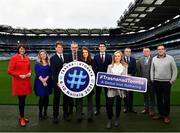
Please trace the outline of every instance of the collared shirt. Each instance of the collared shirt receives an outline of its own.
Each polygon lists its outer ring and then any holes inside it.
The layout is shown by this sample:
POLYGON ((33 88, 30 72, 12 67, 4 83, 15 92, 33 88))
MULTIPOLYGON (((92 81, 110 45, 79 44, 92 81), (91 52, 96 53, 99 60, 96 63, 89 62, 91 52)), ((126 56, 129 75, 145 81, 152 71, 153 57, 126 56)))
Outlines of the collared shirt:
MULTIPOLYGON (((166 57, 166 52, 162 57, 162 58, 166 57)), ((157 58, 160 58, 160 55, 158 53, 157 58)))
POLYGON ((76 51, 75 53, 72 53, 72 57, 73 61, 77 61, 78 60, 78 56, 76 51))
POLYGON ((150 58, 150 56, 146 57, 144 55, 144 65, 147 65, 150 58))
POLYGON ((128 63, 130 62, 130 56, 125 56, 125 60, 127 64, 128 63))
POLYGON ((60 53, 56 53, 60 59, 64 62, 64 60, 63 53, 59 54, 60 53))
POLYGON ((103 63, 105 60, 105 52, 100 52, 100 57, 102 60, 103 63))

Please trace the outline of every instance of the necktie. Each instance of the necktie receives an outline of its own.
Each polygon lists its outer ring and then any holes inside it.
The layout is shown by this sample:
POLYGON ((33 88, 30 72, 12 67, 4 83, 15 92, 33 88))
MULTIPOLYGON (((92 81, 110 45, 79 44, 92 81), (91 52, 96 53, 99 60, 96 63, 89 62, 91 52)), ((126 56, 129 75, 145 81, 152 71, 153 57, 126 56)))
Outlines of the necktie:
POLYGON ((77 53, 73 53, 73 61, 76 60, 77 60, 77 53))
POLYGON ((62 55, 63 54, 60 54, 60 58, 63 63, 64 61, 62 55))
POLYGON ((104 54, 101 54, 101 60, 103 64, 104 61, 104 54))
POLYGON ((126 63, 129 63, 130 62, 130 58, 128 57, 126 57, 126 63))

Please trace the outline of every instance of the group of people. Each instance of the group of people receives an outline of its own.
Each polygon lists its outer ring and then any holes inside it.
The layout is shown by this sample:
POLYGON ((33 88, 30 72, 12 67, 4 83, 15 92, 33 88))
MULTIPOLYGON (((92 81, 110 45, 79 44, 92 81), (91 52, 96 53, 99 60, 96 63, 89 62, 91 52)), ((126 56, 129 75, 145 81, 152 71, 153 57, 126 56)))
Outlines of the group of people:
MULTIPOLYGON (((58 74, 65 64, 74 61, 81 61, 88 64, 93 70, 95 74, 98 72, 105 72, 120 75, 126 75, 135 76, 138 72, 139 76, 143 77, 148 80, 147 91, 144 95, 144 109, 141 113, 150 115, 154 119, 163 119, 165 123, 170 123, 170 96, 171 86, 177 78, 177 69, 176 64, 172 56, 166 54, 166 50, 163 45, 157 46, 157 55, 153 57, 151 55, 150 49, 146 47, 142 49, 144 56, 137 61, 131 55, 131 48, 125 48, 124 53, 118 50, 114 52, 112 56, 106 52, 106 44, 102 42, 98 44, 99 52, 92 58, 89 50, 87 47, 83 47, 79 52, 78 48, 78 44, 74 42, 71 45, 71 54, 64 54, 63 49, 64 45, 63 42, 57 41, 55 45, 55 54, 49 59, 47 52, 44 50, 40 50, 38 54, 38 59, 34 67, 35 73, 34 91, 36 96, 39 96, 39 120, 47 119, 47 112, 49 101, 49 95, 53 93, 53 123, 59 123, 59 113, 60 97, 62 92, 58 85, 58 74), (158 114, 155 110, 156 102, 157 101, 158 114)), ((133 91, 128 91, 121 89, 106 88, 104 87, 96 86, 91 93, 87 95, 87 118, 88 122, 93 122, 93 115, 99 115, 101 111, 101 96, 102 90, 104 90, 105 104, 108 119, 106 128, 112 128, 112 123, 113 115, 115 117, 114 122, 114 126, 119 126, 119 120, 121 109, 121 104, 124 100, 124 113, 138 113, 133 107, 133 91), (115 116, 113 114, 113 110, 114 100, 116 103, 116 107, 115 116), (95 94, 95 112, 93 108, 93 97, 95 94)), ((18 97, 19 103, 19 117, 18 119, 20 126, 25 126, 30 121, 25 117, 24 112, 25 102, 26 96, 32 93, 31 79, 32 71, 30 67, 30 59, 25 55, 26 49, 25 45, 22 44, 17 46, 17 54, 11 57, 8 67, 8 72, 12 77, 12 95, 18 97)), ((76 111, 77 122, 82 122, 84 114, 83 109, 83 98, 77 98, 75 99, 70 97, 63 93, 63 117, 65 121, 70 121, 75 107, 76 111)))

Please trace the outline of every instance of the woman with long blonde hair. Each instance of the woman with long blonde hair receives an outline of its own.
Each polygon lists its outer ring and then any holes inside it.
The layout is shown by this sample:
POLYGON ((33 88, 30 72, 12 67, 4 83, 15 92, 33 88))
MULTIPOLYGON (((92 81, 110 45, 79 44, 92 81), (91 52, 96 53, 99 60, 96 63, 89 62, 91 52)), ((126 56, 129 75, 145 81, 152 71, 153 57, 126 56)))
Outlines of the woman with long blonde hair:
MULTIPOLYGON (((109 128, 113 127, 112 126, 113 109, 114 100, 116 99, 116 113, 115 117, 114 126, 119 126, 119 118, 121 110, 121 104, 122 98, 124 98, 126 96, 124 90, 109 88, 108 87, 107 98, 108 96, 107 112, 108 118, 108 122, 106 127, 109 128)), ((114 53, 112 57, 112 65, 111 63, 108 67, 107 73, 110 73, 118 75, 127 75, 127 69, 128 65, 125 63, 122 52, 121 51, 118 51, 114 52, 114 53)))
POLYGON ((34 87, 35 95, 40 97, 39 100, 39 120, 43 120, 42 119, 47 117, 47 110, 49 102, 49 96, 52 92, 51 75, 51 71, 50 67, 49 58, 47 52, 44 50, 40 50, 38 54, 38 60, 36 64, 35 65, 35 73, 36 77, 35 78, 34 87), (44 107, 44 114, 42 114, 43 109, 44 107))

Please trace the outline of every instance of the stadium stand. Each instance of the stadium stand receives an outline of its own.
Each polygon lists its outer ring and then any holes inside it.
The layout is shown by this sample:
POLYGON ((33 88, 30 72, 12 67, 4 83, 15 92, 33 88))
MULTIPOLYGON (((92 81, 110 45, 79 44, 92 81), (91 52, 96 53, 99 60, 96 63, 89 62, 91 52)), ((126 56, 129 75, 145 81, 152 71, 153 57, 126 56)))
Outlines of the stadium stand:
POLYGON ((155 48, 156 50, 157 45, 162 44, 166 46, 169 53, 175 57, 177 62, 179 63, 180 47, 180 19, 179 10, 180 2, 173 0, 135 0, 135 2, 129 4, 129 10, 125 11, 118 21, 118 28, 112 29, 54 29, 37 29, 13 28, 10 26, 4 25, 0 25, 0 59, 7 59, 16 52, 16 47, 18 43, 24 43, 28 45, 27 54, 34 60, 37 54, 40 49, 45 49, 51 56, 54 51, 54 45, 57 40, 63 41, 65 45, 64 50, 66 53, 70 51, 70 45, 72 41, 77 42, 81 48, 82 46, 86 46, 89 48, 93 56, 98 50, 98 42, 105 42, 108 46, 108 52, 112 53, 116 50, 123 50, 127 47, 131 48, 133 52, 135 57, 138 59, 142 54, 141 52, 143 47, 148 47, 152 50, 154 54, 156 53, 155 48), (169 13, 165 15, 164 11, 169 13), (152 22, 149 21, 152 20, 152 22))

